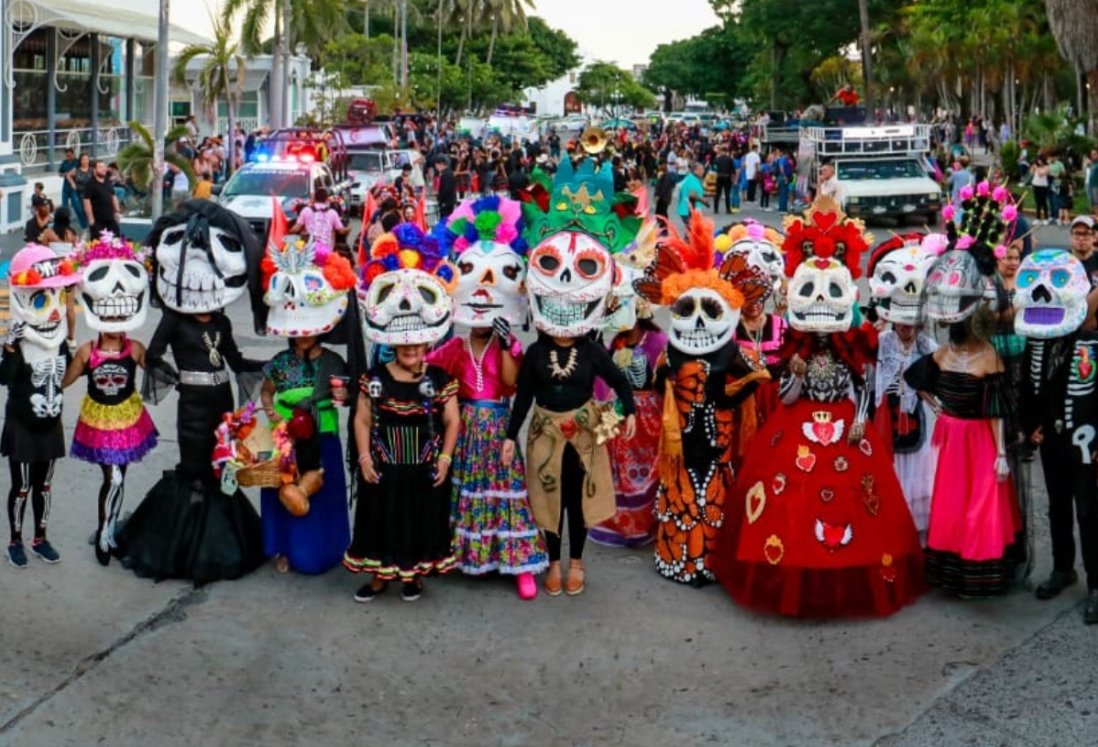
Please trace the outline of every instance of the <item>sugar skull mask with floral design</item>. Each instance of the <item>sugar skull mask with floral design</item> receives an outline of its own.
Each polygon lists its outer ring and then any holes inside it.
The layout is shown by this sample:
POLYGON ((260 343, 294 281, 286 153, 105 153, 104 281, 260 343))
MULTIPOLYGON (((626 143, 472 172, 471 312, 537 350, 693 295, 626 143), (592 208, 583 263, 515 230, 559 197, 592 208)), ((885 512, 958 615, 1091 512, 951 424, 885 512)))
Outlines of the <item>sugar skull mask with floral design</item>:
POLYGON ((263 263, 263 275, 266 280, 265 302, 270 308, 267 317, 266 330, 268 334, 286 337, 300 337, 321 335, 331 331, 343 317, 349 304, 348 291, 355 287, 355 275, 348 261, 325 246, 312 241, 306 242, 295 236, 288 236, 280 249, 269 248, 263 263))
POLYGON ((143 253, 136 252, 132 244, 104 233, 96 242, 79 248, 71 256, 81 270, 80 298, 86 324, 93 330, 112 333, 133 331, 140 328, 147 318, 149 298, 149 277, 143 253))
POLYGON ((1039 339, 1062 337, 1076 331, 1087 316, 1087 295, 1090 290, 1090 283, 1082 263, 1070 252, 1060 249, 1041 249, 1032 253, 1023 260, 1016 277, 1016 290, 1014 301, 1016 312, 1014 323, 1015 332, 1019 335, 1039 339))
POLYGON ((449 253, 458 270, 454 291, 454 323, 474 328, 491 327, 495 319, 502 318, 515 326, 525 322, 527 314, 525 287, 527 243, 522 236, 521 204, 509 199, 493 196, 463 202, 444 224, 440 223, 434 232, 449 253))
POLYGON ((416 225, 405 223, 394 228, 393 232, 379 237, 371 248, 358 291, 365 337, 371 342, 392 345, 434 344, 443 338, 453 322, 453 303, 451 295, 456 279, 456 270, 445 258, 436 237, 426 236, 416 225))
POLYGON ((23 248, 13 256, 9 268, 9 278, 11 294, 11 310, 14 321, 21 324, 24 358, 30 361, 57 355, 68 333, 62 290, 79 282, 81 277, 72 260, 58 256, 44 246, 32 244, 23 248))
POLYGON ((894 236, 877 247, 870 261, 870 292, 880 317, 886 321, 898 324, 914 325, 922 323, 925 316, 925 305, 923 295, 927 277, 938 256, 937 252, 931 250, 924 234, 917 233, 894 236))

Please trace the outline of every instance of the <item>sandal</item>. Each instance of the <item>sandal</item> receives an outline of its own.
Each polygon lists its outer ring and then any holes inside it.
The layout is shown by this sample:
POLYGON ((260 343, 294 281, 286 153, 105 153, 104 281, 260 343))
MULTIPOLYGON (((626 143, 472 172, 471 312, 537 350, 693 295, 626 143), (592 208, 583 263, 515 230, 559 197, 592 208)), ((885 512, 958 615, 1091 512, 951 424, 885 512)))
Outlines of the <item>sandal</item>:
POLYGON ((544 581, 544 589, 546 594, 552 597, 558 596, 562 593, 561 572, 560 561, 550 563, 548 572, 544 581))
POLYGON ((585 576, 582 561, 574 559, 570 561, 568 577, 565 586, 565 594, 572 596, 581 594, 585 588, 585 576))

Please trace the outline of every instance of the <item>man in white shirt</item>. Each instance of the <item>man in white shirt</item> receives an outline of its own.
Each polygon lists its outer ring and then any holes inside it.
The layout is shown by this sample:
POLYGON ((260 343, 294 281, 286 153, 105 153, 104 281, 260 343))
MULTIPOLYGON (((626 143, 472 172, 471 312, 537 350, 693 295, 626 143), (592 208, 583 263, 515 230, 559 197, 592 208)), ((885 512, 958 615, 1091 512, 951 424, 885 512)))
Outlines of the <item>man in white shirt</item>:
POLYGON ((820 166, 817 195, 830 197, 836 201, 841 202, 841 186, 835 178, 835 170, 832 163, 826 163, 820 166))
POLYGON ((758 150, 758 145, 752 145, 750 150, 744 157, 743 163, 745 174, 745 180, 747 184, 747 192, 746 201, 751 202, 755 202, 757 189, 758 178, 758 171, 761 160, 758 150))

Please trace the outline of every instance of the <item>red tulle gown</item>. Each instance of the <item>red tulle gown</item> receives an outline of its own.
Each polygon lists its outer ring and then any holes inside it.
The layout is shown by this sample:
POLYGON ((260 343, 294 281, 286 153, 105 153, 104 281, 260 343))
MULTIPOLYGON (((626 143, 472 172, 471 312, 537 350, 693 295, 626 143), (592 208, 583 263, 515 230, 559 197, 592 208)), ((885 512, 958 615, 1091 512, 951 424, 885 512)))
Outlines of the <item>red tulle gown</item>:
POLYGON ((757 433, 725 508, 731 518, 721 530, 712 564, 719 581, 738 603, 756 610, 792 616, 823 618, 890 615, 917 597, 925 588, 920 542, 886 448, 873 428, 866 428, 864 438, 852 444, 847 440, 857 411, 851 393, 863 384, 851 371, 862 371, 873 352, 868 333, 859 331, 828 337, 791 333, 783 358, 797 352, 808 365, 803 381, 786 373, 780 382, 784 400, 796 395, 792 404, 780 406, 757 433))

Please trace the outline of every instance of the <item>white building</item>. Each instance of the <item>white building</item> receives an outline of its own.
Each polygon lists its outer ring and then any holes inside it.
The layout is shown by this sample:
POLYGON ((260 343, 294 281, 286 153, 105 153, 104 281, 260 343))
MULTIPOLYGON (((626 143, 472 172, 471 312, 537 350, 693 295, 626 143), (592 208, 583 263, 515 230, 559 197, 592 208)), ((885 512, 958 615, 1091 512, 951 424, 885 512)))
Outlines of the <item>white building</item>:
POLYGON ((524 89, 525 105, 533 110, 537 116, 549 116, 558 117, 582 113, 583 107, 575 90, 578 83, 579 75, 587 66, 596 61, 595 58, 581 51, 579 65, 565 75, 539 88, 524 89))

